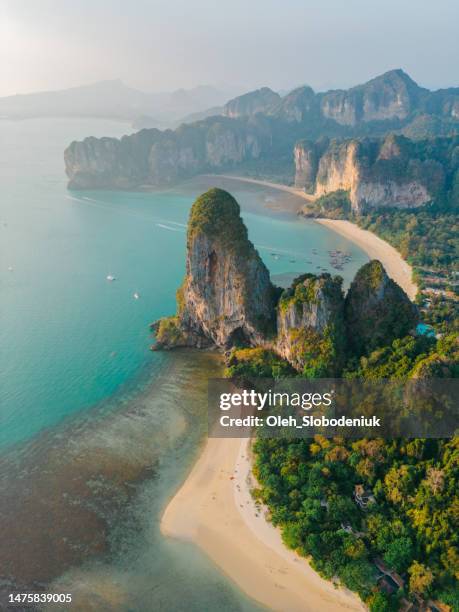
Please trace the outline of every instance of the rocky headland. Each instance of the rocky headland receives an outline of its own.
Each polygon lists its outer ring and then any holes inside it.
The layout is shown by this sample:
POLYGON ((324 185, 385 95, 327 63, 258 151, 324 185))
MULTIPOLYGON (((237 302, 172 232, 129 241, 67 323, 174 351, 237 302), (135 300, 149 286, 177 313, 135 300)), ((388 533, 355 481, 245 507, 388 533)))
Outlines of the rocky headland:
POLYGON ((402 289, 388 277, 381 263, 374 260, 363 266, 357 274, 346 296, 342 293, 342 278, 325 273, 320 275, 306 274, 296 278, 291 287, 282 291, 272 285, 268 271, 250 240, 236 201, 228 192, 213 188, 199 197, 192 206, 188 225, 186 273, 184 282, 177 292, 177 314, 163 319, 151 325, 156 334, 155 350, 186 346, 216 348, 227 350, 236 347, 262 347, 289 363, 296 371, 312 377, 339 375, 348 346, 356 350, 363 345, 378 346, 378 340, 401 336, 412 330, 417 323, 417 310, 402 289))
POLYGON ((200 348, 208 346, 229 347, 236 344, 255 345, 263 343, 275 330, 275 311, 276 291, 271 283, 268 271, 255 248, 248 238, 247 230, 241 218, 239 205, 229 193, 219 189, 212 189, 198 197, 192 207, 188 223, 186 271, 184 282, 177 292, 177 316, 160 320, 155 326, 158 345, 163 348, 171 348, 175 346, 196 346, 200 348))

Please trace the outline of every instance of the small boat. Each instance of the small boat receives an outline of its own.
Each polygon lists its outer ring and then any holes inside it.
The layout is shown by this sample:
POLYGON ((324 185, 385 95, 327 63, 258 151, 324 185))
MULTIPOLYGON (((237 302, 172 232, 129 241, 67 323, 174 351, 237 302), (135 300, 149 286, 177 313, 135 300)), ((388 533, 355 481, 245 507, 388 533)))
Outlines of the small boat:
POLYGON ((134 292, 133 296, 136 300, 140 298, 140 294, 136 292, 134 292))
POLYGON ((116 280, 115 276, 111 275, 107 275, 106 280, 111 282, 115 280, 116 280))
POLYGON ((9 266, 8 269, 8 271, 12 272, 14 269, 12 266, 9 266))

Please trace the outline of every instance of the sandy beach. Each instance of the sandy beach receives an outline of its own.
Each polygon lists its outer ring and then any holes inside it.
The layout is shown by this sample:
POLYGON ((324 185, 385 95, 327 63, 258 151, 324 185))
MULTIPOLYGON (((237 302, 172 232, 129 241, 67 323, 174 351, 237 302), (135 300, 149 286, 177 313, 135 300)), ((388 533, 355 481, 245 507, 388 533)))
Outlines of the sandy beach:
MULTIPOLYGON (((355 243, 372 259, 378 259, 384 266, 389 276, 402 287, 409 297, 414 300, 418 289, 412 279, 412 268, 401 256, 395 248, 371 232, 360 228, 347 220, 315 219, 315 221, 324 225, 355 243)), ((246 182, 287 192, 297 196, 307 201, 312 201, 315 197, 299 189, 281 184, 243 177, 227 175, 217 175, 223 178, 246 182)))
POLYGON ((299 197, 307 201, 312 201, 315 199, 313 195, 307 194, 302 190, 297 188, 286 185, 271 182, 258 179, 254 179, 249 177, 244 177, 232 175, 209 175, 214 177, 244 182, 262 186, 271 188, 277 190, 284 191, 299 197))
POLYGON ((365 251, 371 259, 378 259, 384 266, 389 277, 393 279, 402 288, 413 301, 417 292, 417 287, 412 278, 412 268, 402 257, 395 248, 371 232, 363 229, 348 221, 344 220, 316 219, 316 222, 320 223, 349 239, 365 251))
POLYGON ((328 612, 365 610, 364 606, 355 595, 324 580, 311 568, 307 561, 285 547, 282 542, 279 531, 272 526, 255 506, 250 493, 251 476, 248 440, 209 438, 200 457, 182 487, 167 506, 161 521, 161 530, 164 535, 194 542, 248 595, 269 609, 287 612, 328 612))

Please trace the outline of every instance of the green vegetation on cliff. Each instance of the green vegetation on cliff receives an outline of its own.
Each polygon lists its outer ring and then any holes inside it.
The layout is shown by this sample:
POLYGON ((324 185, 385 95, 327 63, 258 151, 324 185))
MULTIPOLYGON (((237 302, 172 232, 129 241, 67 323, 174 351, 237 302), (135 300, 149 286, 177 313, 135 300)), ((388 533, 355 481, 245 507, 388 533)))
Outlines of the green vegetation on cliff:
POLYGON ((156 325, 156 340, 158 344, 165 347, 170 346, 180 346, 186 344, 186 340, 180 328, 180 322, 177 316, 161 318, 156 325))
POLYGON ((387 275, 380 261, 373 260, 360 269, 352 282, 345 301, 345 316, 347 327, 347 335, 348 349, 354 355, 358 356, 371 351, 376 348, 392 342, 395 338, 399 338, 414 330, 418 319, 417 310, 400 287, 391 279, 387 275))
POLYGON ((304 364, 301 371, 302 376, 306 378, 326 378, 335 376, 339 371, 340 364, 342 360, 342 352, 338 349, 342 347, 342 329, 337 329, 335 325, 327 325, 321 333, 310 328, 295 328, 289 331, 289 338, 291 346, 291 357, 294 361, 299 362, 304 364))
POLYGON ((278 378, 295 376, 296 372, 288 362, 280 358, 277 354, 270 350, 257 347, 258 348, 235 349, 232 351, 227 361, 226 377, 248 377, 271 378, 278 379, 278 378))
POLYGON ((229 193, 221 189, 213 188, 199 196, 192 205, 188 221, 186 272, 184 280, 177 292, 177 316, 154 324, 158 348, 173 348, 177 346, 194 346, 200 348, 212 346, 230 348, 236 346, 253 346, 275 335, 275 305, 279 295, 270 280, 269 272, 248 236, 247 229, 241 217, 239 204, 229 193))
POLYGON ((283 291, 278 302, 278 344, 281 352, 303 376, 310 378, 335 376, 342 368, 343 362, 345 337, 343 315, 344 299, 342 289, 342 278, 338 276, 333 277, 327 273, 317 276, 309 273, 296 277, 291 286, 283 291))
POLYGON ((240 215, 240 206, 231 194, 221 189, 212 188, 197 198, 191 209, 188 225, 187 241, 189 246, 198 232, 202 232, 210 238, 219 240, 223 248, 247 253, 252 245, 248 239, 247 229, 240 215))

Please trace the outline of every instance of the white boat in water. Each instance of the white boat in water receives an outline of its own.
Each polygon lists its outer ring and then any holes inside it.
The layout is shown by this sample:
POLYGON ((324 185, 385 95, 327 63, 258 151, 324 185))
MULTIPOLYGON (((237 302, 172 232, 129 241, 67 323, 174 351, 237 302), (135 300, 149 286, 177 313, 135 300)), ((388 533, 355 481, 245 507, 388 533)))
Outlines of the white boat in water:
POLYGON ((116 278, 116 277, 112 275, 107 275, 106 279, 111 282, 117 279, 116 278))
POLYGON ((140 298, 140 294, 136 292, 133 295, 134 299, 136 299, 136 300, 140 298))

